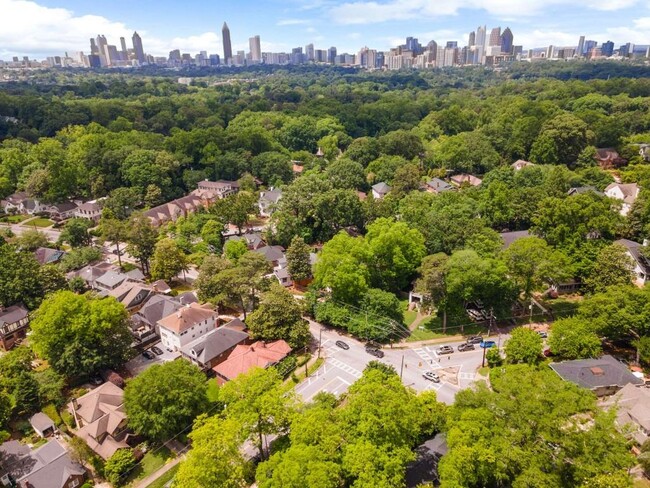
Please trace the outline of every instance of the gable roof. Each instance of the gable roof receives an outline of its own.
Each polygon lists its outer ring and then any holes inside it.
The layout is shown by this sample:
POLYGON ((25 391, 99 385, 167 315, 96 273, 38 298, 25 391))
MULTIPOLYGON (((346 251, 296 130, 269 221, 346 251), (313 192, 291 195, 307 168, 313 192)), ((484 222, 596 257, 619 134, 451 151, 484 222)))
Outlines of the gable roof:
POLYGON ((255 249, 266 246, 265 242, 262 237, 260 233, 245 233, 241 235, 235 235, 227 237, 225 241, 238 241, 242 240, 246 242, 247 247, 251 247, 255 249))
POLYGON ((450 178, 452 182, 460 186, 464 183, 468 183, 471 186, 477 186, 481 185, 482 181, 481 179, 472 175, 468 174, 458 174, 460 175, 455 175, 450 178))
POLYGON ((76 204, 72 202, 62 202, 64 203, 59 203, 51 205, 50 207, 54 210, 60 213, 67 212, 74 210, 79 207, 76 204))
POLYGON ((37 261, 42 265, 56 263, 61 260, 66 253, 63 251, 56 249, 43 247, 39 247, 34 251, 34 255, 37 261))
POLYGON ((523 238, 530 237, 533 235, 527 230, 521 230, 523 231, 504 232, 499 234, 503 242, 502 249, 507 249, 511 244, 517 240, 523 238))
POLYGON ((138 322, 143 322, 153 327, 157 322, 175 312, 183 306, 179 301, 164 295, 152 295, 145 303, 141 309, 133 316, 133 319, 138 322))
POLYGON ((426 183, 426 185, 437 193, 454 190, 454 187, 445 181, 438 178, 433 178, 426 183))
POLYGON ((0 326, 3 326, 5 324, 12 324, 20 321, 28 316, 28 310, 24 306, 20 305, 13 305, 2 309, 0 307, 0 326))
POLYGON ((623 426, 627 424, 635 424, 641 427, 642 431, 633 432, 633 437, 642 445, 649 437, 647 433, 650 433, 650 388, 635 385, 630 383, 623 387, 620 391, 615 394, 607 404, 612 406, 617 405, 617 422, 619 426, 623 426))
POLYGON ((261 254, 270 262, 274 262, 279 260, 284 257, 284 247, 275 245, 277 246, 266 246, 255 249, 253 251, 261 254))
POLYGON ((278 362, 288 355, 291 351, 291 347, 283 340, 279 340, 273 342, 265 343, 261 341, 256 342, 250 345, 237 345, 226 360, 213 368, 215 372, 225 379, 231 380, 255 367, 265 368, 278 362))
POLYGON ((517 171, 526 167, 534 166, 535 164, 531 162, 525 160, 519 159, 521 160, 518 160, 510 166, 517 171))
POLYGON ((282 190, 280 189, 271 189, 273 190, 264 191, 260 193, 260 200, 265 201, 272 203, 276 203, 281 199, 282 195, 282 190))
POLYGON ((614 242, 614 243, 622 246, 626 248, 628 252, 644 272, 646 274, 650 274, 650 261, 643 255, 641 251, 644 246, 642 244, 626 239, 620 239, 614 242))
POLYGON ((387 184, 384 182, 380 182, 372 186, 372 191, 373 189, 376 193, 384 195, 390 192, 391 191, 391 187, 387 184))
POLYGON ((612 183, 606 187, 605 192, 606 193, 613 189, 618 188, 623 196, 623 201, 630 204, 634 203, 639 193, 640 187, 635 183, 626 184, 616 183, 612 183))
POLYGON ((625 365, 609 355, 605 355, 597 359, 590 359, 567 361, 556 363, 551 363, 550 367, 562 378, 585 388, 593 390, 602 387, 608 387, 615 386, 622 387, 628 384, 640 384, 644 382, 632 374, 625 365))
POLYGON ((32 416, 29 420, 30 424, 36 430, 42 432, 49 428, 54 428, 54 422, 46 414, 42 412, 38 412, 32 416))
POLYGON ((217 318, 217 313, 206 306, 202 306, 197 303, 193 303, 188 306, 181 307, 177 311, 158 321, 159 326, 172 331, 176 333, 180 333, 204 321, 217 318))
POLYGON ((128 276, 118 271, 110 270, 98 277, 95 281, 96 283, 109 288, 113 288, 121 284, 128 279, 128 276))
POLYGON ((247 333, 224 326, 213 330, 182 347, 181 352, 187 356, 197 359, 200 363, 205 364, 237 345, 247 340, 249 337, 247 333))
POLYGON ((569 189, 567 193, 570 197, 572 195, 581 194, 594 193, 600 196, 604 196, 604 193, 600 191, 596 188, 592 186, 583 186, 579 187, 573 187, 569 189))

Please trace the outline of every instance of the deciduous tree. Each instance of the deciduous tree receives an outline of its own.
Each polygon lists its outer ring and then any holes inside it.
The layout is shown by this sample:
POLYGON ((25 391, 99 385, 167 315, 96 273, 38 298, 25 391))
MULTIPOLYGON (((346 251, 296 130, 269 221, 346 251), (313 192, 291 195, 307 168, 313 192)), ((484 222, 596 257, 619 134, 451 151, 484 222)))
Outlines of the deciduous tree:
POLYGON ((155 279, 162 279, 166 281, 170 281, 175 278, 178 274, 188 269, 187 258, 174 239, 166 238, 157 242, 155 248, 152 259, 151 268, 151 276, 155 279))

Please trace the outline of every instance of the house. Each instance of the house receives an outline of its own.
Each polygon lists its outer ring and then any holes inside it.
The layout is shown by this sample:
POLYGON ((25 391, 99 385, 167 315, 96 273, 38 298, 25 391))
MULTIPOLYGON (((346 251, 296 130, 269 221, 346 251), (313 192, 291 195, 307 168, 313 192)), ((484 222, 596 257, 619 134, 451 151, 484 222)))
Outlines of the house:
POLYGON ((270 217, 276 208, 279 201, 282 197, 282 189, 275 189, 271 188, 270 190, 260 192, 260 196, 258 201, 259 215, 265 217, 270 217))
POLYGON ((29 322, 28 310, 23 305, 15 305, 5 308, 0 308, 0 346, 6 351, 10 350, 18 342, 25 338, 29 322))
POLYGON ((3 209, 5 213, 9 214, 16 213, 23 213, 24 209, 24 203, 28 198, 27 192, 17 192, 8 196, 4 199, 0 201, 0 205, 3 209))
POLYGON ((182 356, 198 366, 202 369, 207 370, 212 368, 226 359, 230 353, 237 345, 245 343, 249 340, 249 335, 245 332, 229 327, 226 325, 213 330, 183 346, 180 350, 182 356))
POLYGON ((76 203, 70 202, 62 202, 64 203, 53 204, 46 207, 45 210, 53 220, 59 221, 68 219, 74 217, 76 213, 78 207, 76 203))
POLYGON ((566 361, 555 363, 551 363, 550 366, 563 380, 569 381, 592 391, 599 397, 614 394, 629 384, 637 385, 643 384, 643 380, 635 376, 625 365, 609 355, 603 355, 601 358, 566 361))
POLYGON ((95 279, 95 287, 108 291, 113 290, 119 286, 123 283, 128 279, 127 275, 118 271, 112 269, 107 271, 103 274, 95 279))
POLYGON ((261 254, 272 264, 274 268, 278 267, 280 260, 285 257, 284 252, 284 247, 277 245, 275 246, 266 246, 255 249, 253 251, 261 254))
POLYGON ((635 183, 628 184, 612 183, 605 188, 605 195, 608 197, 623 201, 623 203, 620 212, 621 215, 626 216, 629 212, 633 204, 636 200, 640 191, 640 187, 635 183))
POLYGON ((567 195, 570 196, 576 195, 583 194, 593 193, 600 196, 605 196, 604 192, 601 192, 592 186, 582 186, 580 187, 573 187, 568 190, 567 195))
POLYGON ((24 200, 22 204, 22 208, 21 213, 25 213, 29 215, 33 215, 42 212, 46 211, 46 206, 42 205, 39 201, 34 199, 29 198, 24 200))
POLYGON ((217 322, 218 316, 217 312, 206 306, 199 305, 198 303, 192 303, 191 305, 182 307, 170 315, 158 321, 158 327, 163 345, 170 351, 178 351, 183 347, 202 335, 206 334, 215 328, 217 322))
POLYGON ((643 386, 639 386, 632 384, 628 384, 606 401, 605 407, 617 407, 617 415, 616 422, 619 427, 629 429, 629 434, 639 445, 643 445, 650 437, 650 388, 643 386))
POLYGON ((255 367, 266 368, 276 364, 287 356, 291 351, 291 347, 283 340, 280 340, 272 342, 266 343, 259 341, 249 345, 237 345, 225 361, 212 368, 216 375, 217 383, 222 384, 231 380, 255 367))
POLYGON ((524 238, 531 237, 532 235, 528 230, 519 231, 507 232, 500 233, 500 236, 503 242, 502 249, 503 250, 507 249, 512 243, 519 239, 524 238))
POLYGON ((382 199, 391 191, 391 187, 383 181, 372 186, 372 194, 375 199, 382 199))
POLYGON ((243 240, 249 250, 256 250, 266 246, 266 244, 262 237, 260 233, 248 233, 248 232, 241 235, 235 235, 227 237, 225 241, 238 241, 243 240))
POLYGON ((239 190, 240 186, 238 182, 234 181, 220 180, 214 182, 207 180, 202 181, 197 184, 197 189, 205 191, 213 192, 219 199, 236 194, 239 190))
POLYGON ((163 280, 158 280, 153 283, 152 284, 153 291, 159 293, 168 294, 172 292, 172 290, 170 286, 163 280))
POLYGON ((520 159, 511 165, 511 168, 516 171, 519 171, 527 167, 535 166, 535 164, 531 162, 523 160, 520 159))
POLYGON ((102 208, 98 201, 94 200, 83 203, 76 208, 75 213, 75 217, 80 218, 85 218, 93 221, 98 222, 101 217, 102 212, 102 208))
POLYGON ((596 150, 596 154, 595 158, 599 165, 603 169, 608 169, 617 168, 627 165, 627 159, 622 158, 616 150, 612 148, 600 148, 596 150))
POLYGON ((430 193, 439 194, 444 192, 456 190, 453 186, 446 182, 438 178, 434 178, 427 182, 425 186, 425 190, 430 193))
POLYGON ((83 279, 87 286, 96 290, 97 286, 96 281, 109 271, 115 269, 112 264, 104 262, 100 262, 93 265, 88 265, 79 270, 70 272, 65 277, 70 280, 76 277, 83 279))
POLYGON ((292 165, 292 170, 294 174, 294 176, 299 176, 304 170, 304 166, 301 161, 291 161, 292 165))
POLYGON ((465 186, 476 187, 481 185, 482 181, 481 179, 469 174, 458 174, 460 175, 455 175, 450 178, 451 183, 459 188, 465 186))
POLYGON ((144 282, 146 278, 145 276, 139 268, 135 268, 131 270, 124 273, 127 276, 128 280, 138 282, 144 282))
POLYGON ((36 259, 40 265, 55 264, 59 262, 66 254, 65 252, 60 250, 51 248, 39 247, 34 251, 34 255, 36 259))
POLYGON ((641 286, 650 281, 650 261, 643 255, 642 250, 648 243, 641 244, 627 239, 621 239, 614 242, 616 244, 623 246, 634 263, 634 272, 636 276, 636 283, 641 286))
POLYGON ((115 288, 107 291, 107 295, 114 297, 118 301, 123 304, 128 311, 131 311, 141 305, 152 293, 151 288, 145 285, 137 283, 127 280, 115 288))
POLYGON ((282 267, 274 270, 273 274, 280 284, 285 287, 289 287, 293 285, 292 279, 286 267, 282 267))
POLYGON ((129 447, 126 441, 128 437, 127 424, 127 418, 124 406, 124 391, 111 382, 106 382, 77 399, 73 400, 68 406, 70 411, 73 415, 76 425, 76 435, 85 441, 89 447, 105 460, 109 458, 119 449, 129 447))
POLYGON ((47 436, 53 435, 56 429, 54 422, 43 412, 40 412, 35 414, 29 419, 29 423, 37 434, 42 438, 49 437, 47 436))
POLYGON ((85 481, 86 473, 82 465, 72 459, 63 445, 55 438, 40 447, 32 451, 29 447, 15 440, 8 441, 0 446, 0 486, 15 486, 19 488, 77 488, 85 481))
POLYGON ((135 314, 131 316, 131 331, 137 341, 145 342, 159 334, 158 325, 158 321, 174 313, 178 310, 183 307, 183 303, 177 298, 154 294, 149 297, 135 314))

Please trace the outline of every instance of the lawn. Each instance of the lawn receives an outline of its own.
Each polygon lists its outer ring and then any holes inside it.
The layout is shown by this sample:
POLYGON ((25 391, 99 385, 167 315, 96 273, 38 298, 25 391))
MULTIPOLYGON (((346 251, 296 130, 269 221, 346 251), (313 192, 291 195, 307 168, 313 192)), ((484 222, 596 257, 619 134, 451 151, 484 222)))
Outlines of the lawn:
POLYGON ((14 215, 12 216, 6 216, 1 218, 0 221, 14 224, 22 222, 32 217, 25 215, 14 215))
POLYGON ((147 488, 164 488, 166 484, 172 480, 176 474, 179 468, 179 464, 177 464, 159 478, 149 485, 147 488))
POLYGON ((127 479, 126 486, 136 486, 137 482, 152 474, 166 464, 173 456, 170 450, 163 446, 153 449, 145 454, 145 455, 127 479))
POLYGON ((448 337, 460 334, 465 335, 473 335, 482 334, 487 332, 487 326, 471 322, 468 316, 448 316, 446 332, 442 333, 442 318, 434 316, 429 319, 421 323, 419 327, 415 330, 407 340, 409 342, 428 340, 448 337))
POLYGON ((177 281, 175 280, 168 284, 172 289, 174 291, 180 294, 190 291, 194 289, 192 285, 190 283, 183 281, 177 281))
POLYGON ((38 217, 40 218, 36 218, 24 223, 24 225, 31 226, 35 226, 40 228, 44 228, 52 226, 54 223, 52 220, 45 218, 38 217))
POLYGON ((207 395, 210 402, 214 403, 218 401, 218 396, 219 398, 218 392, 219 388, 217 382, 215 378, 209 378, 207 381, 207 395))
POLYGON ((404 324, 408 327, 414 322, 417 316, 417 311, 413 310, 408 310, 408 300, 400 300, 401 305, 404 313, 404 324))

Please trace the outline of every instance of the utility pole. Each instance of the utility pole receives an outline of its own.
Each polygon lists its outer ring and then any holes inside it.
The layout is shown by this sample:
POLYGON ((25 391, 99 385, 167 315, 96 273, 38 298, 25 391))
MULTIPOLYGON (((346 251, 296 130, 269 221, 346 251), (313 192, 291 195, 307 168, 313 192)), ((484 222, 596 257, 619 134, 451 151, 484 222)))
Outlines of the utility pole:
POLYGON ((531 296, 531 301, 529 305, 529 328, 532 328, 532 324, 533 308, 533 299, 531 296))
POLYGON ((320 359, 321 351, 322 332, 322 326, 319 330, 319 337, 318 354, 318 359, 320 359))
POLYGON ((400 376, 400 380, 402 380, 403 371, 404 365, 404 355, 402 355, 401 361, 400 376))
POLYGON ((482 363, 482 367, 485 367, 486 351, 487 348, 485 347, 483 347, 482 363))
MULTIPOLYGON (((307 379, 308 377, 308 364, 309 358, 307 358, 307 361, 305 363, 305 375, 307 379)), ((305 355, 307 355, 307 346, 305 346, 305 355)))

